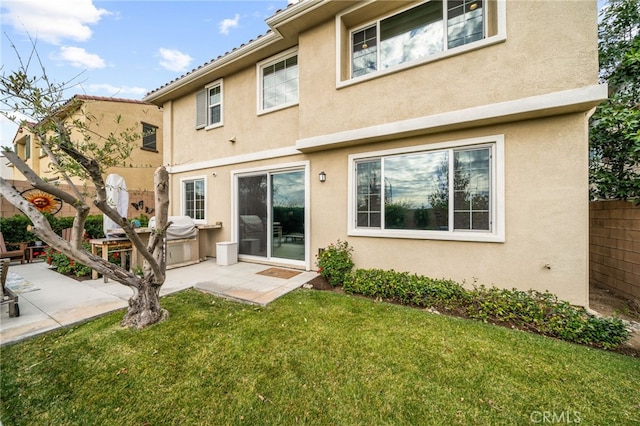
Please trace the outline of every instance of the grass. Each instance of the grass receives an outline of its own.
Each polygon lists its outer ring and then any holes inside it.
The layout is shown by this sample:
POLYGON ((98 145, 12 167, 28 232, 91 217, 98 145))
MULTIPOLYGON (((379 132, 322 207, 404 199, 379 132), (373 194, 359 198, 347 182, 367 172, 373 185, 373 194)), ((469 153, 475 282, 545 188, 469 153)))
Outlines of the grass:
POLYGON ((520 424, 542 423, 543 417, 581 424, 636 424, 640 422, 640 362, 633 358, 477 322, 437 315, 410 308, 316 290, 298 290, 263 308, 229 302, 191 290, 162 299, 171 314, 170 320, 142 331, 119 328, 121 312, 0 349, 1 383, 1 418, 4 426, 25 424, 86 425, 142 425, 311 424, 315 425, 520 424))

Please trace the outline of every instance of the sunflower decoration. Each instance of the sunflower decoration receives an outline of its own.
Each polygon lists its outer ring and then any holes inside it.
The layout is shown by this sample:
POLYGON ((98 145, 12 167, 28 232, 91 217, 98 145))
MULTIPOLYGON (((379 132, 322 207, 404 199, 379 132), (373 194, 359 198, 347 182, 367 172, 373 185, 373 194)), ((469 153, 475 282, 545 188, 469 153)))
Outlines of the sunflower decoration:
POLYGON ((24 190, 21 194, 24 198, 35 206, 40 212, 45 213, 55 214, 61 210, 63 204, 62 200, 52 195, 42 191, 35 188, 24 190))

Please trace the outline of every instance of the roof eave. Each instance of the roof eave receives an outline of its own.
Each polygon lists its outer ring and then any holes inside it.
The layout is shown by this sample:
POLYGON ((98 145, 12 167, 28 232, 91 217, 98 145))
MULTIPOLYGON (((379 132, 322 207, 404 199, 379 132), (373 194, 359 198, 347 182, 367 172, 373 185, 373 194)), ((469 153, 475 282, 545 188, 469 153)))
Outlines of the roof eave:
POLYGON ((277 13, 269 18, 265 21, 272 31, 258 38, 203 66, 180 78, 173 82, 150 93, 143 98, 143 101, 159 105, 180 95, 180 93, 195 81, 214 71, 230 65, 268 46, 284 39, 279 27, 283 26, 309 11, 314 10, 322 4, 328 2, 328 0, 303 0, 277 13))
POLYGON ((174 94, 178 92, 183 88, 203 76, 237 61, 249 55, 254 52, 263 48, 282 39, 282 37, 276 32, 271 32, 255 40, 200 68, 171 83, 145 96, 142 100, 154 104, 161 105, 164 101, 172 99, 174 94))

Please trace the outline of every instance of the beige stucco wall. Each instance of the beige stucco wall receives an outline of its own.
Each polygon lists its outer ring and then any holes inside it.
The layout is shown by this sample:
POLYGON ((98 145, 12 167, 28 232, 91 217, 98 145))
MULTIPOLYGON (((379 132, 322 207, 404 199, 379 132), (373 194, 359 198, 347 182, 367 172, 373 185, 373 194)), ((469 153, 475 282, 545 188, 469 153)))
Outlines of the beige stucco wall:
POLYGON ((495 134, 505 134, 505 207, 506 239, 505 243, 465 242, 359 237, 347 236, 347 157, 349 153, 370 151, 400 146, 397 141, 320 154, 313 158, 312 178, 322 169, 327 173, 327 182, 323 185, 312 179, 312 246, 314 252, 339 238, 355 246, 354 257, 357 267, 391 269, 415 272, 429 276, 450 278, 460 281, 511 288, 549 290, 574 303, 582 305, 587 303, 587 287, 588 198, 587 153, 584 114, 531 121, 411 139, 402 142, 401 146, 418 145, 495 134))
POLYGON ((292 146, 297 138, 298 106, 257 116, 257 108, 256 67, 251 67, 223 79, 224 91, 223 90, 224 125, 220 127, 196 130, 195 125, 196 108, 195 93, 172 102, 170 107, 165 106, 164 113, 172 115, 169 119, 173 137, 180 142, 180 148, 176 145, 171 153, 168 164, 176 165, 200 162, 209 159, 229 157, 286 146, 292 146), (234 137, 235 143, 229 142, 234 137))
MULTIPOLYGON (((141 139, 135 143, 130 157, 125 165, 109 168, 104 178, 111 173, 116 173, 124 177, 130 192, 149 190, 153 191, 153 174, 156 168, 162 164, 163 152, 162 111, 154 105, 147 105, 135 102, 128 102, 93 100, 83 101, 83 113, 77 112, 69 120, 79 119, 84 121, 83 116, 93 117, 89 130, 99 135, 105 137, 111 133, 117 135, 126 129, 133 129, 134 133, 142 134, 142 122, 159 127, 156 137, 157 152, 141 149, 142 143, 141 139), (120 121, 115 120, 120 115, 120 121)), ((40 157, 40 149, 36 136, 31 136, 31 156, 27 163, 38 174, 49 179, 56 178, 49 168, 50 160, 47 155, 40 157)), ((17 180, 24 180, 24 176, 13 166, 13 178, 17 180)), ((74 140, 82 140, 80 133, 76 130, 72 133, 74 140)), ((14 141, 23 141, 25 136, 19 132, 14 141)), ((95 136, 94 141, 99 143, 99 138, 95 136)), ((74 182, 78 183, 79 179, 73 178, 74 182)), ((24 151, 18 153, 24 156, 24 151)))
POLYGON ((596 84, 598 75, 596 1, 507 1, 507 39, 503 42, 356 84, 336 90, 336 41, 335 20, 329 21, 302 34, 299 40, 300 88, 300 137, 302 138, 467 108, 596 84))
MULTIPOLYGON (((459 131, 330 151, 207 169, 173 175, 171 200, 180 200, 180 178, 205 176, 207 188, 207 222, 211 224, 220 221, 225 225, 216 234, 216 241, 234 240, 231 212, 232 170, 270 166, 277 169, 280 164, 309 159, 311 204, 310 209, 310 256, 336 239, 347 240, 354 248, 354 259, 358 268, 379 268, 411 271, 429 276, 450 278, 471 285, 475 283, 509 288, 550 290, 563 299, 579 305, 588 304, 587 292, 588 192, 586 129, 584 113, 554 118, 535 120, 463 131, 459 131), (506 239, 505 243, 466 242, 360 237, 349 236, 347 232, 347 179, 349 154, 404 146, 421 145, 488 135, 505 134, 505 207, 506 239), (321 170, 327 173, 327 181, 321 184, 316 177, 321 170)), ((173 214, 179 214, 179 206, 172 203, 173 214)), ((210 254, 216 250, 210 246, 210 254)))
POLYGON ((180 214, 180 180, 197 176, 206 178, 207 223, 223 222, 223 227, 215 233, 215 241, 234 241, 232 185, 232 171, 269 166, 275 169, 286 163, 307 161, 310 186, 308 267, 313 268, 313 256, 317 250, 341 238, 353 244, 356 267, 404 270, 461 281, 510 288, 548 290, 577 305, 588 304, 587 268, 588 232, 588 154, 586 112, 458 130, 440 130, 433 134, 325 150, 282 156, 256 161, 246 155, 260 153, 273 156, 276 149, 293 149, 297 140, 474 107, 589 86, 597 84, 596 1, 515 1, 507 2, 507 39, 489 46, 355 84, 336 88, 336 42, 335 19, 329 19, 299 35, 300 105, 263 115, 257 115, 256 66, 251 66, 224 77, 224 126, 209 130, 195 130, 195 92, 163 104, 166 142, 172 149, 165 153, 164 161, 174 169, 171 179, 171 214, 180 214), (504 134, 505 204, 505 242, 494 243, 360 237, 348 236, 348 154, 504 134), (320 170, 327 173, 327 182, 320 183, 317 177, 320 170))

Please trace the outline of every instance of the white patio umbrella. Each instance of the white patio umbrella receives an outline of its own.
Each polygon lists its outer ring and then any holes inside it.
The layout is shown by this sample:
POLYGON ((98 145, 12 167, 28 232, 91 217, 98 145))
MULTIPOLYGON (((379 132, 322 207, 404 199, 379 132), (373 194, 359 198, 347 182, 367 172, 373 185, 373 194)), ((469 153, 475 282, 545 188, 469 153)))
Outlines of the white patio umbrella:
MULTIPOLYGON (((121 217, 127 217, 129 198, 124 178, 116 174, 111 174, 107 176, 106 183, 107 203, 118 211, 121 217)), ((115 222, 105 215, 104 214, 103 223, 103 230, 106 237, 115 236, 111 231, 119 227, 115 222)))

